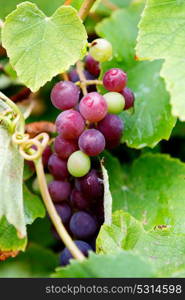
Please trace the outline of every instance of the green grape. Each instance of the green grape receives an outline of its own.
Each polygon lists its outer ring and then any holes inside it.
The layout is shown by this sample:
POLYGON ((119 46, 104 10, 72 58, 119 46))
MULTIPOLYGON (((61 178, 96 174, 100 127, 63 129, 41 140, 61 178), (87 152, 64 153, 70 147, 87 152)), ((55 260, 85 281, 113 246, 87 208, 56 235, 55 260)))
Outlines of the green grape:
POLYGON ((103 95, 107 103, 108 107, 108 112, 112 114, 118 114, 124 109, 125 105, 125 100, 123 96, 119 93, 115 92, 110 92, 103 95))
MULTIPOLYGON (((32 188, 33 190, 36 194, 40 194, 40 190, 37 177, 33 180, 32 184, 32 188)), ((53 176, 50 174, 45 174, 47 184, 51 182, 53 180, 53 176)))
POLYGON ((81 177, 86 175, 89 171, 91 166, 91 162, 89 156, 84 153, 81 151, 76 151, 69 157, 67 165, 69 173, 73 176, 76 177, 81 177))
POLYGON ((91 56, 96 60, 100 62, 104 62, 110 60, 112 57, 112 46, 110 42, 104 39, 99 38, 99 39, 94 40, 91 44, 90 49, 89 51, 91 56))

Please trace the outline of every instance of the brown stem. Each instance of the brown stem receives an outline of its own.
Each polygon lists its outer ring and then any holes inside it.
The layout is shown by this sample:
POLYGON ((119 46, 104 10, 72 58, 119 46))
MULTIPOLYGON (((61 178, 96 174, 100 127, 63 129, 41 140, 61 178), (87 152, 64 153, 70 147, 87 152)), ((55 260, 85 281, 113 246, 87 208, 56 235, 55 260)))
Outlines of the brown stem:
POLYGON ((64 80, 67 81, 69 80, 69 76, 68 76, 67 72, 64 72, 61 74, 64 80))
POLYGON ((84 0, 84 1, 79 11, 79 15, 82 20, 84 21, 85 19, 88 15, 91 8, 95 2, 97 0, 84 0))
POLYGON ((108 8, 111 10, 114 10, 112 11, 119 9, 119 7, 111 2, 112 1, 106 0, 102 0, 102 4, 103 4, 108 8))
POLYGON ((86 95, 87 93, 86 78, 83 71, 83 63, 80 61, 79 60, 76 64, 76 69, 80 79, 80 84, 83 94, 86 95))
MULTIPOLYGON (((97 80, 99 79, 95 80, 97 79, 93 80, 85 80, 86 86, 91 85, 103 85, 103 81, 101 80, 97 80)), ((78 86, 81 86, 81 81, 77 81, 75 84, 78 86)))

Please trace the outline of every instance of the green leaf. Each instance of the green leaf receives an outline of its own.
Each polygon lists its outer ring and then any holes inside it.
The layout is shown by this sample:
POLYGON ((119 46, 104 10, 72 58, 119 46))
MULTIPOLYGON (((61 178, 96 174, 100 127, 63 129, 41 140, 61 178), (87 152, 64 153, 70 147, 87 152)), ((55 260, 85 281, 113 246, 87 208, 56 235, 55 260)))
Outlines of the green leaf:
POLYGON ((32 194, 26 186, 24 183, 23 188, 24 202, 24 206, 25 220, 26 224, 32 224, 36 218, 44 218, 45 216, 45 209, 41 201, 40 197, 34 194, 32 194))
POLYGON ((110 225, 112 221, 112 197, 109 186, 109 178, 108 173, 104 165, 103 161, 101 161, 101 167, 103 176, 104 194, 104 223, 108 225, 110 225))
MULTIPOLYGON (((171 114, 171 107, 169 103, 169 96, 165 88, 164 82, 160 77, 161 61, 151 62, 138 62, 134 59, 135 53, 135 47, 137 32, 137 22, 138 22, 142 6, 141 4, 138 5, 134 4, 129 9, 125 9, 114 12, 110 18, 105 19, 97 25, 96 30, 99 35, 109 40, 113 44, 114 56, 113 60, 102 64, 101 78, 109 68, 117 67, 125 70, 128 74, 128 86, 134 91, 136 99, 134 111, 125 111, 120 116, 125 122, 125 127, 122 142, 126 142, 129 147, 136 148, 142 148, 146 146, 153 147, 162 139, 168 139, 175 124, 176 119, 171 114)), ((101 87, 100 92, 106 92, 101 87)))
POLYGON ((32 169, 30 167, 27 163, 24 163, 23 177, 25 181, 31 178, 33 175, 35 171, 32 169))
POLYGON ((185 73, 184 51, 185 43, 185 28, 183 23, 185 11, 185 2, 176 0, 148 0, 145 7, 139 26, 139 31, 137 47, 137 53, 140 59, 149 59, 147 60, 161 59, 165 60, 161 70, 161 75, 165 80, 167 89, 170 93, 171 97, 170 101, 172 106, 172 111, 173 115, 179 117, 181 121, 185 121, 185 106, 184 102, 185 96, 185 89, 183 81, 185 73))
POLYGON ((182 277, 182 275, 185 271, 185 234, 175 234, 169 227, 160 227, 148 232, 144 230, 142 223, 133 218, 129 214, 122 211, 117 211, 113 216, 113 222, 112 226, 103 225, 99 234, 97 241, 97 248, 101 253, 108 254, 116 254, 119 249, 129 250, 138 255, 139 255, 149 261, 153 267, 158 277, 182 277))
POLYGON ((2 32, 2 45, 6 48, 11 64, 17 73, 20 80, 33 91, 36 91, 54 76, 66 70, 79 59, 84 55, 86 50, 87 36, 85 28, 77 14, 77 11, 71 7, 67 6, 63 6, 57 9, 55 13, 51 17, 47 17, 35 4, 29 2, 25 2, 18 5, 16 10, 7 16, 2 32), (16 40, 16 43, 12 42, 16 40))
POLYGON ((15 258, 7 260, 8 261, 2 262, 1 261, 0 268, 0 278, 22 278, 49 277, 49 273, 50 275, 56 267, 58 263, 58 259, 56 254, 52 253, 51 251, 41 247, 35 244, 31 244, 25 253, 22 253, 15 258))
POLYGON ((57 278, 113 278, 136 277, 155 277, 151 266, 148 262, 138 255, 122 251, 112 255, 98 255, 91 253, 89 258, 82 263, 72 260, 70 265, 64 268, 58 268, 55 274, 52 275, 52 277, 57 278))
POLYGON ((168 155, 156 154, 147 154, 142 156, 134 162, 127 174, 124 184, 127 187, 123 189, 122 197, 112 206, 117 209, 122 209, 127 211, 137 219, 143 223, 145 228, 150 229, 157 225, 165 225, 170 226, 172 232, 185 234, 185 220, 184 216, 185 198, 185 187, 184 183, 185 173, 185 164, 176 159, 172 159, 168 155))

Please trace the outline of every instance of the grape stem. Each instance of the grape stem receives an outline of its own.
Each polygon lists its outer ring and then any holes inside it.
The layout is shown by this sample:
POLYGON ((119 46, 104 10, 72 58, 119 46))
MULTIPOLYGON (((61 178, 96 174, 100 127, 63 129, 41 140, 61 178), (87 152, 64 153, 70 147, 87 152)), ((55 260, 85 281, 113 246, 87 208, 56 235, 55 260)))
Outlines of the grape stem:
POLYGON ((88 15, 91 8, 95 2, 97 0, 84 0, 84 1, 79 11, 79 16, 82 20, 86 20, 85 19, 88 15))
POLYGON ((74 258, 82 262, 85 258, 81 251, 80 251, 71 238, 64 226, 54 206, 49 193, 46 181, 42 162, 42 158, 37 159, 39 160, 34 161, 37 175, 42 197, 48 213, 57 231, 57 232, 67 248, 68 248, 74 258))
POLYGON ((87 93, 86 78, 83 71, 84 70, 83 65, 84 64, 80 61, 79 60, 76 64, 76 69, 80 79, 80 84, 84 97, 87 93))
MULTIPOLYGON (((85 84, 88 85, 103 85, 103 81, 99 80, 85 80, 85 84)), ((81 81, 77 81, 75 84, 78 86, 81 86, 81 81)))

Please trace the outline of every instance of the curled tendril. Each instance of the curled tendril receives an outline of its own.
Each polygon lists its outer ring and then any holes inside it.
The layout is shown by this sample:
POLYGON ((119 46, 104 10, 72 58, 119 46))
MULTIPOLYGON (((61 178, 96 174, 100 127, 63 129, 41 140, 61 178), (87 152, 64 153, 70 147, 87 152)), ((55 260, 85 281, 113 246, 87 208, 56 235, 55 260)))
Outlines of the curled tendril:
POLYGON ((44 133, 39 134, 39 135, 32 139, 30 139, 29 140, 28 135, 24 134, 21 138, 21 134, 18 133, 13 135, 13 141, 17 144, 19 144, 19 150, 20 154, 24 157, 24 159, 31 161, 36 160, 40 158, 43 152, 49 141, 49 137, 48 134, 44 133))

